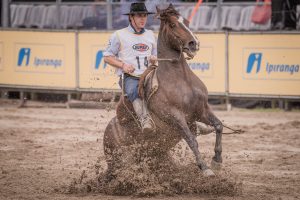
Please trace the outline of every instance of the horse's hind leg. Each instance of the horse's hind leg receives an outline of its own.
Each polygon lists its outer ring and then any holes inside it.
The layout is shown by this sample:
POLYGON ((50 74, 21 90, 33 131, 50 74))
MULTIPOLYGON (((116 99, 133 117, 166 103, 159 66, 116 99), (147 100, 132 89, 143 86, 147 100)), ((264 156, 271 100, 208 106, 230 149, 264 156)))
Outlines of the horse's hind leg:
POLYGON ((207 115, 207 119, 210 125, 214 127, 216 132, 216 136, 215 149, 214 147, 215 154, 212 160, 212 164, 221 164, 222 162, 222 136, 223 126, 221 121, 210 111, 209 111, 207 115))
POLYGON ((114 117, 107 126, 104 133, 104 137, 103 142, 104 152, 107 164, 106 178, 108 182, 109 181, 114 178, 114 171, 121 166, 122 150, 120 149, 121 145, 120 143, 123 130, 118 121, 116 117, 114 117))

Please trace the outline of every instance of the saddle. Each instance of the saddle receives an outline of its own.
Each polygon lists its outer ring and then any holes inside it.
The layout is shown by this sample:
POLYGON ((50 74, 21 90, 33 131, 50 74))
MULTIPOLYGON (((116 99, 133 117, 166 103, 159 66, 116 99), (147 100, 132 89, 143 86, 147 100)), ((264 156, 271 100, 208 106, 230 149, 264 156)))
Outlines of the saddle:
MULTIPOLYGON (((140 78, 139 83, 138 89, 139 97, 147 103, 153 95, 158 89, 158 81, 156 73, 156 69, 157 67, 156 65, 152 65, 147 68, 147 69, 142 75, 140 78)), ((126 127, 131 126, 136 126, 137 123, 135 122, 137 118, 131 102, 125 97, 127 96, 121 96, 121 97, 118 104, 116 109, 117 117, 121 125, 126 127), (131 123, 134 122, 136 123, 131 123)))

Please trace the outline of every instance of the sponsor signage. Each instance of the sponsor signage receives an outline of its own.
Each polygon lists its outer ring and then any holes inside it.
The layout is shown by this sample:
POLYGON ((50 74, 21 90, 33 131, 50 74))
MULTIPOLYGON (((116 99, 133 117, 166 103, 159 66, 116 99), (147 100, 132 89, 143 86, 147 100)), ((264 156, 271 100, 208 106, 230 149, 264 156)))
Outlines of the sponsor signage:
POLYGON ((213 57, 214 52, 213 51, 213 47, 201 47, 199 51, 193 60, 189 61, 188 60, 188 64, 191 69, 197 76, 201 77, 212 78, 213 76, 213 57))
POLYGON ((93 74, 111 76, 115 76, 115 68, 114 68, 110 66, 106 63, 105 64, 103 55, 104 49, 104 47, 102 46, 92 46, 91 49, 93 57, 92 58, 92 67, 91 65, 92 72, 93 74))
POLYGON ((4 57, 3 55, 4 49, 3 48, 3 44, 4 43, 0 42, 0 70, 4 69, 3 68, 3 61, 4 57))
POLYGON ((64 54, 65 50, 63 45, 45 44, 36 44, 32 43, 30 44, 15 44, 15 70, 24 72, 43 73, 63 73, 65 70, 65 58, 64 54))
POLYGON ((143 52, 148 50, 149 48, 149 46, 145 44, 141 43, 140 43, 133 45, 132 48, 137 51, 143 52))
POLYGON ((299 34, 231 34, 229 37, 229 51, 229 83, 229 93, 236 94, 258 95, 285 96, 300 96, 300 39, 299 34))
POLYGON ((269 48, 265 48, 249 49, 247 48, 243 50, 243 65, 244 71, 243 75, 245 79, 276 80, 300 80, 300 74, 299 70, 300 64, 300 59, 299 55, 300 49, 294 48, 274 48, 276 49, 269 48))
POLYGON ((4 31, 0 31, 0 56, 1 60, 0 67, 1 72, 0 75, 0 84, 22 86, 53 88, 68 89, 72 89, 76 87, 76 82, 75 33, 32 31, 4 31))
POLYGON ((120 78, 115 74, 116 69, 104 62, 104 57, 103 55, 104 51, 107 47, 111 33, 79 33, 79 42, 78 40, 79 48, 79 88, 92 88, 98 90, 113 90, 120 89, 118 83, 120 78))
POLYGON ((200 78, 206 86, 210 94, 215 93, 221 94, 226 92, 225 83, 226 82, 225 77, 225 62, 226 64, 225 55, 225 50, 226 52, 225 45, 225 34, 221 33, 197 33, 196 36, 200 42, 200 46, 199 50, 196 55, 192 60, 187 61, 191 70, 196 74, 196 76, 200 78))

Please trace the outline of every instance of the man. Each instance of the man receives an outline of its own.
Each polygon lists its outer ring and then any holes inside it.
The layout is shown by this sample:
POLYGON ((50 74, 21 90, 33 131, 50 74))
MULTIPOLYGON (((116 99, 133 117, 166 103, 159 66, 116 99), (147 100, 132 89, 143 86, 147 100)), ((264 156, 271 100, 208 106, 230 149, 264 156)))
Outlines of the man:
POLYGON ((132 3, 130 7, 130 12, 125 14, 129 16, 129 26, 113 33, 109 41, 108 47, 104 53, 104 61, 109 64, 117 68, 117 73, 120 77, 124 73, 124 85, 120 85, 124 90, 128 98, 132 103, 135 111, 138 117, 142 127, 142 132, 147 133, 153 131, 154 124, 151 119, 145 103, 138 96, 138 86, 139 78, 148 66, 148 63, 155 64, 157 52, 157 46, 155 37, 152 31, 145 29, 147 18, 149 14, 155 14, 148 11, 144 3, 132 3))

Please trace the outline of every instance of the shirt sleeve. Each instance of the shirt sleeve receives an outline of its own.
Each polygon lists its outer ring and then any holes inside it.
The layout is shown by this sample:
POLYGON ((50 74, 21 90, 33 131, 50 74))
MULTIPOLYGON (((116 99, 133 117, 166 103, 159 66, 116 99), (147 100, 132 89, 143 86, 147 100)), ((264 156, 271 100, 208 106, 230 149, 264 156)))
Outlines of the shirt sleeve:
POLYGON ((106 49, 103 53, 104 56, 118 56, 118 54, 120 47, 120 41, 118 37, 117 32, 114 32, 111 36, 110 38, 106 49))

